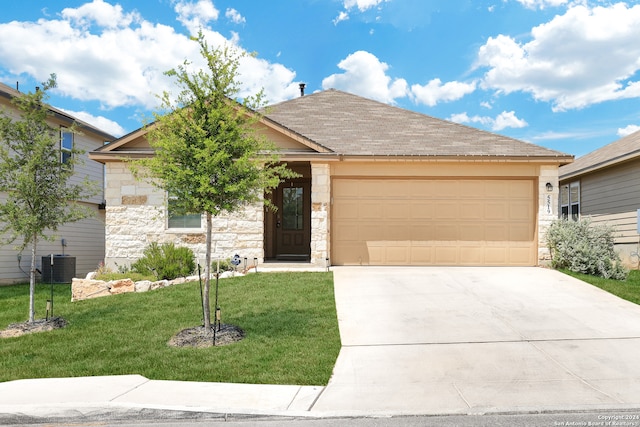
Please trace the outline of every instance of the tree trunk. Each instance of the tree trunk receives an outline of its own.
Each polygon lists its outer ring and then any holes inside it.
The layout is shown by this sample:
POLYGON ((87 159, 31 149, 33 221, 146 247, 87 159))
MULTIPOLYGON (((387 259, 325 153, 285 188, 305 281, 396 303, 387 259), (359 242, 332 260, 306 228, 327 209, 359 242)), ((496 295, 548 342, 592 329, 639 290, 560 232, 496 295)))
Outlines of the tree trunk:
POLYGON ((205 269, 205 279, 203 297, 204 325, 207 330, 211 326, 210 315, 210 298, 211 268, 212 236, 212 215, 208 211, 206 214, 206 246, 205 269))
POLYGON ((34 235, 32 238, 31 260, 30 273, 29 303, 29 313, 28 322, 35 322, 35 302, 36 262, 36 253, 37 239, 34 235))

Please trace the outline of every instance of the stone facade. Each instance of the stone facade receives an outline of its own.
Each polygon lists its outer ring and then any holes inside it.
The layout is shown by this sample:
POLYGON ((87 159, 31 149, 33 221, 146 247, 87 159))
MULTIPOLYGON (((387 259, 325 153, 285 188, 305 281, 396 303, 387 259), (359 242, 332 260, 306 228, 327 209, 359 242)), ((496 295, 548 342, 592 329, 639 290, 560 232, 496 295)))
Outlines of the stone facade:
MULTIPOLYGON (((106 191, 107 206, 106 211, 106 252, 105 263, 108 267, 116 269, 120 266, 127 266, 142 256, 144 250, 151 242, 164 243, 172 242, 177 245, 191 248, 196 255, 199 264, 204 267, 204 263, 206 247, 205 234, 206 221, 204 215, 199 229, 168 228, 166 210, 166 197, 163 192, 147 182, 137 181, 129 170, 126 163, 107 163, 109 178, 106 191)), ((263 262, 264 230, 263 220, 264 212, 262 206, 258 204, 247 207, 236 214, 214 218, 212 234, 212 259, 228 259, 237 254, 253 263, 254 257, 263 262)))
POLYGON ((312 186, 311 201, 312 205, 311 220, 311 263, 321 266, 326 266, 326 260, 329 256, 330 239, 329 224, 330 192, 330 168, 329 164, 325 163, 318 164, 312 163, 311 168, 312 172, 312 186))
POLYGON ((559 173, 557 165, 549 165, 547 166, 540 166, 538 189, 539 197, 538 222, 538 258, 539 264, 544 265, 549 263, 551 258, 546 239, 546 232, 551 222, 558 218, 559 182, 559 173), (553 186, 552 191, 547 190, 547 182, 553 186))

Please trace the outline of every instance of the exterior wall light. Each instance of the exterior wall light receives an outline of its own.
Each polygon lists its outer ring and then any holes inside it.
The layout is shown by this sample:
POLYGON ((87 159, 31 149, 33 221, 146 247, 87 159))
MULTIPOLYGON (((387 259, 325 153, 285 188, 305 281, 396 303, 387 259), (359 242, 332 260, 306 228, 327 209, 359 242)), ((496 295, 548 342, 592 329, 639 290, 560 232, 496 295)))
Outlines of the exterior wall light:
POLYGON ((547 183, 546 184, 546 188, 548 192, 552 192, 553 190, 553 185, 549 182, 547 183))

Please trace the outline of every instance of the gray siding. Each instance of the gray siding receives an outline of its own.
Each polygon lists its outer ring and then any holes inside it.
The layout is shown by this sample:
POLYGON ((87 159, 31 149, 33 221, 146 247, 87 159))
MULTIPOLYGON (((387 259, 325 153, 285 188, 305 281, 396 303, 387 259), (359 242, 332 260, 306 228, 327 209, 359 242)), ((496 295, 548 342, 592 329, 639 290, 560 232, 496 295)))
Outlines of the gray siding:
POLYGON ((581 215, 590 217, 597 223, 606 223, 616 228, 616 243, 638 243, 637 222, 637 209, 640 209, 640 160, 626 163, 591 174, 583 176, 581 180, 581 215))

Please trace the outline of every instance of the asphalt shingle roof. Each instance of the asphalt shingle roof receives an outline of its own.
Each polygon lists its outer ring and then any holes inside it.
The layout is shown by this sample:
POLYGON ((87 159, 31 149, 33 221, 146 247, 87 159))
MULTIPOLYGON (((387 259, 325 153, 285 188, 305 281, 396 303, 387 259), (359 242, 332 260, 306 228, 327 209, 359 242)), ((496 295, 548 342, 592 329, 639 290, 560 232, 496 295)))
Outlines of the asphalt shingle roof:
POLYGON ((570 155, 511 138, 406 110, 337 90, 330 89, 273 105, 265 109, 267 118, 338 154, 348 155, 407 156, 457 156, 551 157, 571 159, 570 155))
POLYGON ((561 178, 570 176, 574 176, 578 174, 591 171, 636 157, 640 157, 640 130, 620 139, 576 159, 574 163, 561 167, 559 171, 561 178))

